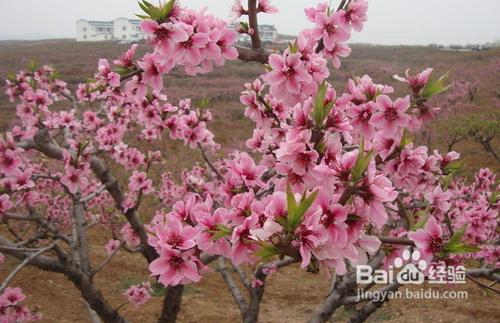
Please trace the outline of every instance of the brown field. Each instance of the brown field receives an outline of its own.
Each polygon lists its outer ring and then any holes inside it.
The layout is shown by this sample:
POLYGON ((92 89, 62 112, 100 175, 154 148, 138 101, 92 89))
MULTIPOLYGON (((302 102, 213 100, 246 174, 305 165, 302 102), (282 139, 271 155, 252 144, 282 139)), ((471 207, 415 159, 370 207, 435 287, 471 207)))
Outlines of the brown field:
MULTIPOLYGON (((483 52, 447 52, 421 47, 392 47, 353 45, 353 55, 345 60, 341 69, 337 71, 333 70, 331 80, 341 94, 348 78, 354 75, 370 74, 377 82, 396 84, 392 79, 393 74, 403 74, 407 67, 417 70, 429 66, 435 67, 440 74, 452 68, 451 78, 455 80, 470 80, 474 77, 481 81, 474 105, 477 109, 476 113, 493 109, 500 109, 495 90, 500 88, 499 74, 486 69, 493 63, 500 61, 500 49, 483 52)), ((215 121, 209 126, 214 130, 216 141, 225 147, 224 153, 238 147, 251 135, 252 123, 244 117, 242 107, 238 99, 244 82, 253 81, 263 70, 261 65, 254 63, 233 62, 207 75, 193 78, 176 71, 166 78, 167 93, 172 101, 187 97, 195 99, 211 97, 211 108, 215 121)), ((113 58, 128 46, 114 43, 98 43, 86 44, 69 41, 47 41, 43 42, 0 42, 0 79, 24 67, 32 59, 37 59, 41 64, 50 63, 63 74, 63 78, 72 85, 92 76, 100 57, 113 58)), ((464 286, 456 286, 456 290, 467 290, 470 297, 466 300, 395 300, 388 303, 370 318, 369 322, 500 322, 499 296, 485 293, 470 282, 464 286)), ((321 275, 307 273, 293 266, 270 277, 261 313, 261 322, 306 322, 328 290, 329 281, 321 275)), ((89 322, 87 311, 75 288, 60 275, 44 272, 31 268, 26 268, 13 280, 13 285, 21 287, 28 297, 30 306, 39 306, 44 315, 44 322, 89 322)), ((238 310, 218 273, 212 272, 205 276, 200 284, 187 286, 182 310, 179 322, 234 322, 239 320, 238 310)), ((140 256, 121 252, 97 278, 97 283, 113 305, 117 306, 123 302, 122 292, 131 284, 143 281, 148 275, 144 259, 140 256)), ((157 148, 167 152, 167 166, 174 174, 202 159, 198 154, 167 140, 157 144, 157 148)), ((465 171, 467 175, 480 167, 490 167, 498 171, 500 165, 477 144, 467 141, 456 146, 455 150, 461 152, 467 164, 465 171)), ((120 311, 133 322, 155 322, 161 306, 163 292, 157 289, 157 296, 141 308, 135 309, 129 305, 120 311)), ((105 258, 103 245, 111 238, 107 234, 94 229, 90 234, 93 242, 92 257, 95 264, 105 258)), ((0 96, 0 130, 5 130, 15 117, 15 110, 2 92, 0 96)), ((444 149, 443 140, 447 134, 438 131, 433 136, 432 147, 444 149)), ((11 257, 0 268, 0 281, 16 263, 11 257)), ((349 316, 347 312, 339 311, 335 315, 336 321, 345 321, 349 316)), ((148 218, 154 210, 146 207, 142 210, 142 217, 148 218)), ((140 53, 147 48, 142 44, 140 53)), ((495 143, 498 149, 498 137, 495 143)))

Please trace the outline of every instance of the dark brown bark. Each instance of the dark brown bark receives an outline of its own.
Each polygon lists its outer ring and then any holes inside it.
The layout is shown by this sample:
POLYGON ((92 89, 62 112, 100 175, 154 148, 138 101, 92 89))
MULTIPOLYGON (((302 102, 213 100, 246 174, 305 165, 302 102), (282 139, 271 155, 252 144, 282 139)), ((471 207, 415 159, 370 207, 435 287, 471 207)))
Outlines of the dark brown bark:
POLYGON ((258 26, 257 11, 257 0, 248 0, 248 7, 249 27, 254 31, 252 35, 251 36, 252 44, 252 48, 255 49, 259 49, 262 47, 259 32, 258 26))
POLYGON ((116 310, 108 304, 101 293, 91 281, 89 276, 79 270, 72 268, 64 273, 73 284, 79 289, 82 296, 88 304, 99 316, 104 322, 115 323, 125 323, 128 321, 120 315, 117 310, 116 310))
POLYGON ((162 311, 161 315, 158 321, 160 323, 175 323, 177 319, 177 316, 181 308, 182 296, 184 289, 184 285, 178 285, 176 286, 167 288, 167 293, 164 299, 162 311))

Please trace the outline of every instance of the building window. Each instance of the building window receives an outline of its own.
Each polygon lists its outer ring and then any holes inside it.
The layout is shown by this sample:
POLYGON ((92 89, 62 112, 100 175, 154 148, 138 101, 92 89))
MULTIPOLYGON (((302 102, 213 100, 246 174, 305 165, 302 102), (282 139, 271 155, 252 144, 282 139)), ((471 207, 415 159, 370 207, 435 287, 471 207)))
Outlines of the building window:
POLYGON ((86 32, 87 30, 86 26, 85 28, 84 26, 83 31, 86 32))
POLYGON ((87 35, 83 35, 83 39, 87 39, 87 35))
POLYGON ((123 35, 122 38, 125 39, 126 39, 126 35, 123 35))
POLYGON ((124 31, 126 31, 126 26, 123 26, 122 29, 124 31))

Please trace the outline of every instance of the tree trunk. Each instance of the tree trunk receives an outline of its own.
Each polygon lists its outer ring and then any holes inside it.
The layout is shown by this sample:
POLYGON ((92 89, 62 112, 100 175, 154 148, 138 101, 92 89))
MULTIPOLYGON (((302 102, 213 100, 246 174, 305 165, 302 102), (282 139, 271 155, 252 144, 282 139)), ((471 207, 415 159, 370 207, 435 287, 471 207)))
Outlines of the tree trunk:
POLYGON ((184 289, 184 285, 178 285, 176 286, 167 288, 167 293, 164 299, 164 301, 161 315, 158 321, 160 323, 176 323, 178 313, 180 310, 182 300, 182 296, 184 289))
POLYGON ((73 282, 73 283, 80 291, 82 296, 88 304, 92 310, 94 310, 104 322, 109 323, 127 323, 127 320, 123 317, 109 304, 106 301, 99 290, 96 287, 90 280, 89 276, 83 273, 78 270, 70 270, 64 274, 73 282))

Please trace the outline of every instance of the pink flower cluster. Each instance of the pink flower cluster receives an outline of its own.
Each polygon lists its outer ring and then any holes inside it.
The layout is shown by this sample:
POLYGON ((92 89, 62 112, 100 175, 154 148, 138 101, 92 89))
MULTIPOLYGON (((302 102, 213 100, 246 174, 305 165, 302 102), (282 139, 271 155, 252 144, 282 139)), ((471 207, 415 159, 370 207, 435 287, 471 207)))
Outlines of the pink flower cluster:
POLYGON ((124 296, 126 296, 127 300, 135 306, 137 307, 145 304, 151 297, 151 295, 153 291, 151 287, 151 283, 148 281, 142 283, 138 285, 133 285, 128 288, 124 293, 124 296))
POLYGON ((171 12, 167 21, 160 23, 149 18, 141 22, 141 29, 150 36, 150 42, 154 47, 154 53, 146 55, 139 65, 144 71, 143 81, 156 90, 161 90, 162 86, 161 75, 168 72, 176 65, 184 66, 186 73, 192 75, 210 72, 215 65, 223 65, 226 60, 234 60, 239 56, 233 45, 236 40, 235 32, 227 28, 226 22, 206 13, 202 10, 198 12, 189 9, 176 6, 171 12))
MULTIPOLYGON (((259 0, 256 9, 257 13, 264 13, 273 14, 278 13, 278 9, 274 6, 271 4, 271 0, 259 0)), ((233 17, 237 18, 248 13, 248 10, 244 9, 241 0, 234 0, 234 2, 231 8, 231 13, 233 17)))
POLYGON ((7 287, 0 296, 0 322, 4 323, 17 322, 28 322, 40 320, 42 319, 42 315, 38 312, 32 311, 26 306, 21 304, 22 302, 26 300, 26 296, 23 294, 21 289, 16 287, 16 288, 7 287))
POLYGON ((150 264, 149 268, 152 274, 159 277, 159 282, 166 286, 182 284, 199 281, 201 278, 200 271, 205 267, 197 256, 195 247, 196 245, 195 239, 197 234, 197 230, 190 226, 183 226, 181 220, 189 221, 192 215, 198 207, 195 202, 192 200, 185 204, 176 203, 172 212, 167 214, 159 212, 153 219, 150 229, 154 234, 149 240, 149 244, 155 247, 160 256, 150 264))
POLYGON ((165 120, 164 125, 170 132, 170 137, 173 139, 182 140, 184 144, 193 149, 200 145, 217 149, 218 145, 213 140, 214 136, 212 132, 207 129, 207 122, 212 121, 212 115, 209 110, 202 111, 198 109, 194 111, 191 107, 191 100, 184 100, 179 103, 179 107, 172 106, 170 110, 178 112, 165 120))
MULTIPOLYGON (((391 238, 411 238, 427 260, 458 261, 471 257, 495 265, 498 248, 486 247, 498 238, 498 185, 491 170, 481 170, 472 183, 456 178, 459 153, 442 154, 411 142, 408 133, 419 130, 425 122, 435 117, 438 110, 428 102, 427 85, 440 86, 430 79, 432 69, 397 79, 409 85, 409 95, 395 98, 392 86, 377 83, 367 75, 347 81, 346 93, 339 93, 325 80, 330 76, 326 61, 331 58, 335 67, 340 65, 339 57, 349 56, 350 50, 346 43, 352 30, 360 31, 366 19, 367 1, 353 0, 343 10, 333 11, 325 2, 305 12, 315 27, 302 32, 283 54, 270 54, 267 72, 252 83, 246 84, 240 99, 245 108, 245 115, 256 124, 251 138, 246 141, 247 151, 238 151, 210 164, 203 148, 219 148, 208 126, 213 117, 208 110, 196 109, 189 98, 173 105, 162 92, 164 74, 180 64, 188 74, 209 72, 215 65, 236 58, 235 35, 224 22, 210 15, 174 6, 165 19, 147 19, 141 24, 155 50, 134 63, 133 59, 137 46, 133 46, 111 65, 105 60, 100 60, 94 83, 80 85, 75 94, 76 106, 91 105, 87 111, 51 109, 52 104, 71 95, 50 67, 20 74, 8 83, 7 95, 21 102, 16 109, 21 123, 0 140, 0 184, 4 189, 0 197, 0 217, 13 209, 43 209, 45 219, 60 230, 70 230, 72 206, 75 200, 84 197, 86 221, 119 231, 121 240, 130 247, 140 247, 142 237, 137 231, 137 223, 122 223, 115 215, 137 211, 145 194, 148 199, 159 198, 161 205, 147 229, 149 243, 160 256, 149 265, 150 273, 166 286, 198 282, 206 268, 202 260, 207 255, 223 256, 236 264, 253 264, 273 256, 290 256, 307 269, 345 274, 350 266, 366 263, 381 247, 379 236, 389 233, 391 238), (180 173, 180 183, 163 169, 162 154, 153 148, 166 134, 192 148, 201 148, 208 167, 197 165, 180 173), (61 149, 48 164, 42 154, 30 150, 35 136, 61 149), (95 165, 100 157, 126 177, 115 182, 100 182, 107 174, 95 165), (109 189, 114 196, 124 182, 129 190, 115 200, 104 190, 109 189)), ((146 283, 130 287, 126 294, 130 302, 142 305, 150 296, 150 286, 146 283)), ((387 245, 386 265, 405 248, 387 245)), ((269 1, 260 0, 257 11, 270 13, 276 11, 269 1)), ((115 252, 122 242, 112 239, 104 246, 109 255, 115 252)), ((238 1, 235 5, 237 15, 246 14, 238 1)), ((256 278, 254 288, 265 283, 256 278)))

